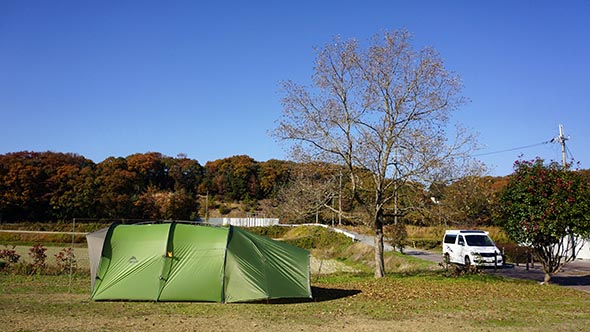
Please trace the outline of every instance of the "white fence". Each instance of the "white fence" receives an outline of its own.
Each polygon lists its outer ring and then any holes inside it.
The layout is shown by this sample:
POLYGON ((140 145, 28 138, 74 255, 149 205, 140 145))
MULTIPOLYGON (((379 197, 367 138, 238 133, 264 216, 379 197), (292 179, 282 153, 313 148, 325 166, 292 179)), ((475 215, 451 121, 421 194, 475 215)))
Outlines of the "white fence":
POLYGON ((243 227, 260 227, 278 225, 280 220, 277 218, 209 218, 207 223, 214 225, 229 225, 243 227))
MULTIPOLYGON (((279 218, 209 218, 208 221, 209 224, 221 226, 222 225, 229 225, 243 227, 261 227, 278 225, 283 226, 291 227, 302 226, 315 226, 327 228, 337 233, 340 233, 352 239, 352 241, 359 241, 362 236, 358 234, 345 230, 332 227, 328 225, 321 224, 317 223, 305 224, 279 224, 279 218)), ((200 222, 205 223, 205 220, 201 219, 200 222)))
POLYGON ((584 239, 578 236, 566 236, 563 240, 562 246, 566 248, 570 248, 575 255, 577 259, 582 259, 586 260, 590 259, 590 239, 584 239), (575 244, 575 248, 571 247, 575 244))

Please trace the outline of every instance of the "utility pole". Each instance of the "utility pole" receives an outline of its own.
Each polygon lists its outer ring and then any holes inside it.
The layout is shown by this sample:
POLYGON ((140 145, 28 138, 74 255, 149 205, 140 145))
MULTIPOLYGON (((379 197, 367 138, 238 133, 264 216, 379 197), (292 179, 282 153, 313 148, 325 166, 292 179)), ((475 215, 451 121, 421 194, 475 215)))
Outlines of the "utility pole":
POLYGON ((567 167, 566 152, 566 150, 565 141, 569 139, 569 137, 565 137, 564 133, 563 126, 561 123, 559 126, 559 136, 558 136, 551 140, 554 142, 557 142, 561 144, 562 158, 562 165, 565 169, 567 167))
POLYGON ((207 225, 209 222, 209 215, 208 208, 209 198, 209 194, 207 190, 206 197, 206 205, 205 218, 207 225))
MULTIPOLYGON (((562 157, 562 166, 565 170, 567 167, 566 152, 566 148, 565 141, 569 139, 569 137, 565 137, 564 133, 563 126, 561 123, 559 126, 559 136, 556 137, 551 141, 560 143, 561 147, 562 157)), ((569 234, 568 242, 568 246, 571 246, 572 250, 572 255, 575 260, 576 256, 576 236, 572 233, 569 234)))
POLYGON ((338 221, 338 225, 341 226, 342 224, 342 171, 340 171, 339 174, 339 206, 338 221))
POLYGON ((394 225, 398 226, 397 225, 398 221, 398 154, 397 156, 398 151, 398 147, 396 146, 394 150, 394 203, 394 225))
MULTIPOLYGON (((334 220, 335 222, 334 212, 332 211, 331 215, 332 227, 334 227, 334 220)), ((332 208, 334 208, 335 202, 334 203, 335 198, 336 197, 332 196, 332 208)))

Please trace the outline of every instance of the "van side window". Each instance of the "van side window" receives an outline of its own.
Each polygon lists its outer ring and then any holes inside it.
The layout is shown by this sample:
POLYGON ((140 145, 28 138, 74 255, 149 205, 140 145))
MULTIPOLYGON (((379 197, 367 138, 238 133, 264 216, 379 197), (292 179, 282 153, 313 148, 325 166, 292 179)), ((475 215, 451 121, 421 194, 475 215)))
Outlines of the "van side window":
POLYGON ((465 242, 464 239, 462 235, 459 235, 459 239, 458 244, 463 246, 464 244, 465 246, 465 242))
POLYGON ((455 242, 457 235, 453 234, 446 234, 444 238, 444 243, 451 244, 455 244, 455 242))

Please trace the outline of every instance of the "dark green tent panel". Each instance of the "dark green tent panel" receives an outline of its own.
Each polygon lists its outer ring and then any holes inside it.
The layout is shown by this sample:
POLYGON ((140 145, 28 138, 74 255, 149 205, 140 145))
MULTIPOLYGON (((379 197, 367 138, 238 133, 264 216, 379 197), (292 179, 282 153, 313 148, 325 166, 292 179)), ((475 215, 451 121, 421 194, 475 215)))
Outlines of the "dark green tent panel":
POLYGON ((213 227, 195 224, 167 223, 163 224, 112 225, 107 231, 102 230, 87 235, 92 277, 92 300, 197 301, 238 302, 278 298, 312 298, 309 276, 309 254, 306 250, 250 233, 237 227, 213 227))
POLYGON ((301 294, 296 297, 310 297, 309 287, 309 253, 305 250, 247 232, 238 228, 233 228, 232 237, 228 245, 228 250, 226 260, 226 276, 225 280, 226 298, 227 302, 239 301, 243 298, 259 299, 272 298, 283 298, 294 297, 290 294, 301 294))

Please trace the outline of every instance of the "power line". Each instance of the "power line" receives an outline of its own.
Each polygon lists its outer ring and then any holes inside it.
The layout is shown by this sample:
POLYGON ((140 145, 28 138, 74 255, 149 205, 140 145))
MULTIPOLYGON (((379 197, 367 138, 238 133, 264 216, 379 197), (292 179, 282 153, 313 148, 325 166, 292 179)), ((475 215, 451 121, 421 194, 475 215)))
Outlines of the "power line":
POLYGON ((570 158, 570 159, 575 161, 575 159, 572 152, 571 151, 567 145, 566 147, 567 153, 569 154, 570 158))
POLYGON ((548 140, 543 142, 524 146, 518 147, 502 150, 491 152, 483 153, 472 155, 472 157, 475 157, 489 155, 507 152, 524 149, 530 148, 550 143, 552 142, 552 140, 548 140))

